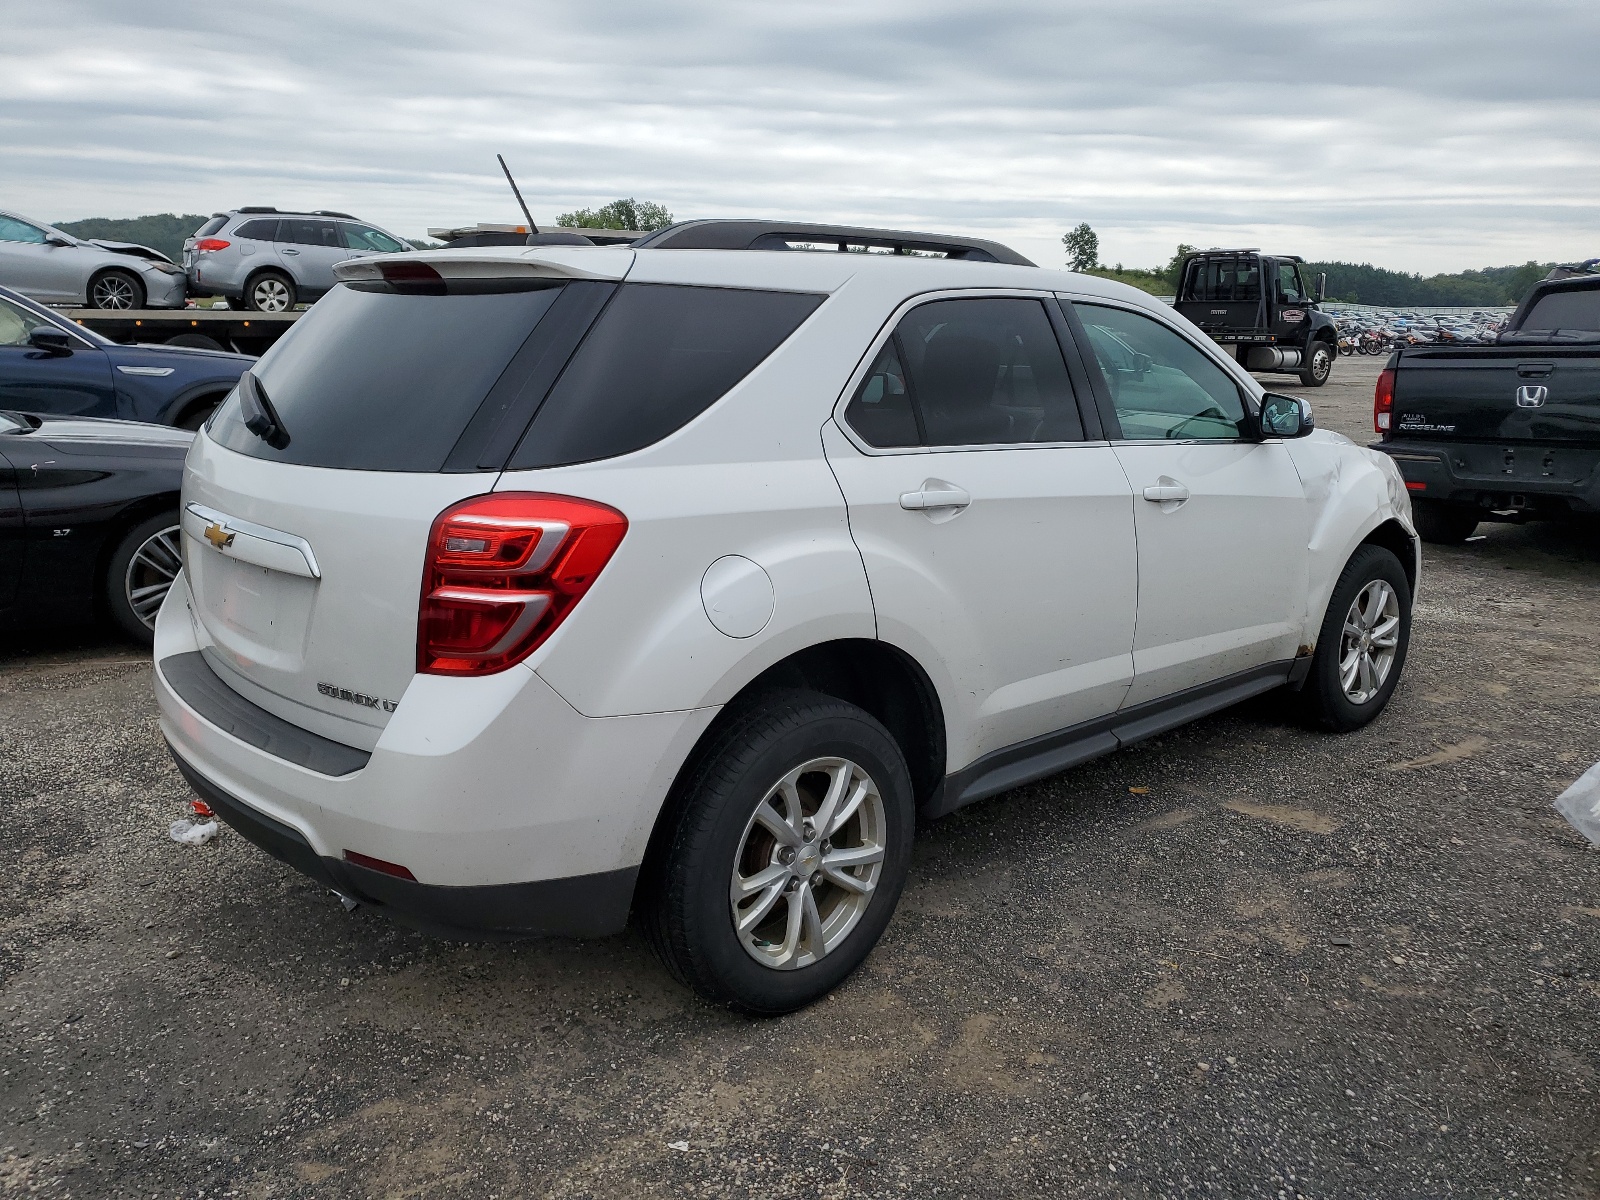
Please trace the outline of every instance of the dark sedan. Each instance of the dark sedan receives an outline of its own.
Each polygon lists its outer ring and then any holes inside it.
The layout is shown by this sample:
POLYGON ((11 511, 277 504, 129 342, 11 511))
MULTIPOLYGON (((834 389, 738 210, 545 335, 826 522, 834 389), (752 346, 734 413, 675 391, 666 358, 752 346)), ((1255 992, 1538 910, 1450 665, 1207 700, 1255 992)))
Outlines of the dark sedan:
POLYGON ((0 286, 0 409, 55 415, 115 418, 198 429, 254 361, 249 356, 185 347, 117 344, 8 289, 0 286))
POLYGON ((132 637, 149 644, 157 612, 181 564, 178 509, 183 466, 193 433, 127 421, 43 416, 0 410, 0 628, 84 623, 107 616, 132 637))

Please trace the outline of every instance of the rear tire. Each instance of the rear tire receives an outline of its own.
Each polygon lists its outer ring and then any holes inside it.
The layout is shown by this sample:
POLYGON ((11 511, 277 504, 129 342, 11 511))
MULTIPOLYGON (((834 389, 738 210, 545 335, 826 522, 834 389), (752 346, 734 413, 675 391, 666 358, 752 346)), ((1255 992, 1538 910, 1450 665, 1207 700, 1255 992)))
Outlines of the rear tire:
POLYGON ((248 310, 271 313, 292 311, 298 299, 294 282, 286 275, 277 271, 262 271, 250 280, 245 292, 245 302, 248 310))
POLYGON ((89 283, 87 299, 90 307, 108 310, 131 310, 144 309, 146 302, 146 293, 143 283, 131 272, 112 268, 97 274, 89 283))
POLYGON ((215 339, 205 334, 185 333, 169 338, 165 344, 172 346, 219 351, 224 350, 224 346, 215 339))
POLYGON ((1407 655, 1412 616, 1411 589, 1399 560, 1388 550, 1371 544, 1362 546, 1351 556, 1334 589, 1319 634, 1312 667, 1299 695, 1303 713, 1311 724, 1340 733, 1353 731, 1374 719, 1386 706, 1400 678, 1407 655))
POLYGON ((915 816, 911 782, 902 751, 884 727, 866 711, 834 698, 810 691, 785 691, 769 696, 730 722, 696 758, 677 792, 675 809, 654 845, 640 894, 648 908, 640 921, 669 972, 708 1001, 754 1015, 776 1015, 800 1009, 833 990, 865 960, 890 920, 908 873, 915 816), (826 824, 829 794, 857 801, 832 808, 845 819, 826 824), (849 888, 833 881, 843 876, 857 885, 849 888))
POLYGON ((1320 387, 1326 384, 1331 374, 1335 352, 1324 339, 1314 339, 1308 343, 1306 354, 1306 367, 1298 373, 1302 383, 1305 387, 1320 387))
POLYGON ((1480 521, 1479 514, 1472 508, 1441 501, 1415 500, 1413 504, 1413 521, 1419 535, 1425 542, 1442 545, 1459 545, 1472 535, 1480 521))
POLYGON ((157 514, 143 521, 128 531, 118 543, 111 556, 104 583, 108 611, 119 627, 133 639, 147 646, 152 644, 156 615, 181 566, 179 514, 174 511, 157 514))

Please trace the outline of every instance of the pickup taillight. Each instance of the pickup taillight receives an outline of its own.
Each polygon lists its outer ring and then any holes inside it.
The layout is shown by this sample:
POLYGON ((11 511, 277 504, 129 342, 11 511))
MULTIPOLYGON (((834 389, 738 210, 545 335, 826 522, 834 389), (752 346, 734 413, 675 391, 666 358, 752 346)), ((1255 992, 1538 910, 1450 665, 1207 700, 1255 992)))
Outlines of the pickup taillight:
POLYGON ((1374 428, 1376 433, 1385 434, 1390 433, 1394 400, 1396 370, 1392 367, 1386 367, 1379 375, 1376 384, 1374 396, 1374 428))
POLYGON ((417 672, 470 677, 498 672, 524 659, 562 623, 611 558, 627 530, 627 518, 609 506, 577 498, 539 493, 501 493, 467 499, 444 511, 434 522, 428 540, 419 613, 417 672))

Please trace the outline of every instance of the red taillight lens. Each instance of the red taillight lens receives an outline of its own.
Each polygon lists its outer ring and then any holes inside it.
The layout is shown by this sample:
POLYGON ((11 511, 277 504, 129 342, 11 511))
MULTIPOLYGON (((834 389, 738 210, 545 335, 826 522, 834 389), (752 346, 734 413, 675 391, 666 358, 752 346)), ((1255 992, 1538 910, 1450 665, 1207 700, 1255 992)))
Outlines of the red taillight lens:
POLYGON ((232 244, 228 241, 214 238, 202 238, 195 243, 195 249, 204 252, 220 251, 227 248, 232 244))
POLYGON ((1394 368, 1390 367, 1382 371, 1377 380, 1374 397, 1374 430, 1379 433, 1388 433, 1391 428, 1396 373, 1394 368))
POLYGON ((482 675, 500 671, 526 657, 565 619, 612 556, 628 528, 623 514, 597 502, 540 493, 503 493, 473 498, 449 508, 436 519, 429 536, 419 617, 418 672, 431 674, 482 675))

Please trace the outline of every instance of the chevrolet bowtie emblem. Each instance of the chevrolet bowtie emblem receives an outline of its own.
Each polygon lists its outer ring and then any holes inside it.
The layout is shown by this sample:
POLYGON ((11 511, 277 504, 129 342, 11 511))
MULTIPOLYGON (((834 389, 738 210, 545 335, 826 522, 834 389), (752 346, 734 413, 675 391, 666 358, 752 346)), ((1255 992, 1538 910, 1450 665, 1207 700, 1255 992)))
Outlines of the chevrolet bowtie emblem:
POLYGON ((235 537, 234 532, 228 530, 219 523, 212 523, 203 530, 204 537, 215 547, 220 550, 231 545, 235 537))

